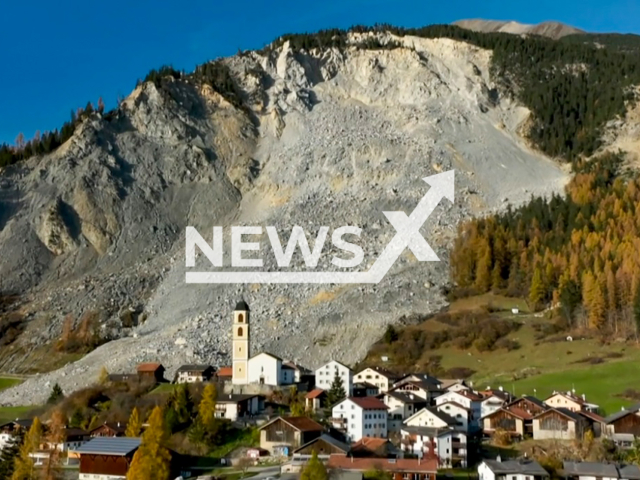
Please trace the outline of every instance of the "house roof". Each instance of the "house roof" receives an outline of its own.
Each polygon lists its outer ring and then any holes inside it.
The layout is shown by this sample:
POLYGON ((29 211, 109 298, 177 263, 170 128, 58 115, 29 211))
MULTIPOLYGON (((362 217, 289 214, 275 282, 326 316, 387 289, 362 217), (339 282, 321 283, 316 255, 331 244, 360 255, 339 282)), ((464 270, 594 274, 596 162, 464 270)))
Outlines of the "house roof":
POLYGON ((243 299, 239 301, 236 304, 234 311, 250 311, 249 305, 243 299))
POLYGON ((413 374, 408 374, 398 379, 397 383, 401 382, 406 379, 411 377, 415 377, 419 382, 425 382, 433 386, 438 386, 442 383, 440 380, 434 377, 424 373, 411 373, 413 374))
POLYGON ((254 394, 227 394, 223 392, 219 392, 217 397, 216 402, 220 404, 227 404, 238 403, 255 397, 259 397, 262 395, 254 394))
POLYGON ((549 473, 535 460, 530 460, 520 459, 518 460, 484 460, 483 463, 485 463, 490 470, 496 474, 522 474, 536 476, 544 476, 548 477, 549 473))
POLYGON ((359 441, 355 442, 351 447, 351 451, 358 451, 364 450, 374 452, 381 449, 389 444, 389 440, 385 438, 362 437, 359 441))
POLYGON ((233 368, 230 366, 222 366, 224 367, 219 367, 217 374, 218 377, 232 377, 233 373, 233 368))
POLYGON ((406 432, 411 434, 415 434, 423 436, 426 436, 430 438, 436 437, 442 430, 435 427, 420 426, 416 426, 402 425, 401 430, 402 432, 406 432))
POLYGON ((440 379, 440 382, 441 388, 445 390, 457 384, 466 385, 465 381, 462 379, 440 379))
POLYGON ((564 461, 562 470, 566 476, 591 476, 600 477, 619 478, 618 474, 618 470, 614 464, 610 464, 595 462, 580 462, 564 461))
POLYGON ((386 472, 424 472, 435 473, 437 470, 437 459, 409 459, 405 458, 401 459, 373 458, 353 457, 342 454, 331 454, 327 464, 329 468, 337 468, 345 470, 367 471, 377 467, 379 467, 386 472))
POLYGON ((548 396, 545 400, 545 402, 550 399, 554 397, 559 395, 580 405, 583 405, 585 402, 582 398, 575 395, 570 392, 554 392, 553 394, 548 396))
POLYGON ((548 408, 546 404, 544 402, 533 396, 527 395, 523 395, 522 397, 516 398, 507 405, 510 406, 515 403, 521 400, 524 400, 529 402, 543 409, 544 409, 548 408))
POLYGON ((359 375, 367 370, 371 370, 387 378, 392 380, 398 378, 398 375, 385 368, 381 367, 367 367, 360 371, 357 375, 359 375))
POLYGON ((151 373, 155 372, 160 368, 165 368, 159 363, 153 362, 149 362, 147 363, 142 363, 137 366, 137 372, 151 372, 151 373))
POLYGON ((305 395, 305 398, 310 399, 312 399, 317 398, 324 394, 326 394, 324 390, 319 388, 315 388, 309 392, 305 395))
POLYGON ((575 412, 593 421, 597 422, 602 423, 605 421, 604 417, 603 417, 596 413, 585 410, 580 410, 582 411, 575 412))
POLYGON ((122 422, 106 422, 101 425, 100 425, 89 431, 90 434, 99 429, 106 426, 108 428, 117 433, 124 433, 126 430, 126 424, 122 422))
POLYGON ((412 415, 404 422, 408 422, 412 419, 422 414, 422 412, 426 411, 430 413, 447 424, 448 425, 456 425, 456 420, 452 417, 444 412, 439 411, 435 408, 431 407, 425 407, 412 415))
POLYGON ((387 405, 386 405, 380 400, 374 397, 349 397, 347 400, 351 401, 360 407, 367 410, 384 410, 388 409, 387 405))
POLYGON ((261 352, 250 358, 253 359, 259 356, 264 355, 271 357, 277 360, 282 362, 282 358, 268 352, 261 352))
POLYGON ((75 452, 82 454, 98 454, 118 456, 125 456, 132 453, 141 445, 141 438, 119 437, 95 437, 75 450, 75 452))
POLYGON ((445 405, 452 405, 465 410, 468 411, 470 411, 470 409, 454 401, 446 401, 448 402, 444 402, 438 405, 438 407, 445 405))
POLYGON ((388 391, 385 395, 393 397, 402 402, 406 404, 427 403, 425 399, 416 395, 410 393, 406 393, 398 391, 388 391))
POLYGON ((349 451, 349 445, 345 443, 338 440, 330 435, 322 433, 320 436, 293 450, 293 454, 319 441, 323 441, 346 453, 349 451))
POLYGON ((447 393, 453 394, 457 394, 465 397, 473 401, 482 401, 483 397, 467 390, 461 390, 459 391, 455 391, 449 392, 447 393))
POLYGON ((620 474, 620 478, 631 480, 640 480, 640 468, 636 465, 621 465, 617 467, 620 474))
POLYGON ((349 370, 351 370, 351 368, 344 364, 340 362, 335 360, 332 360, 328 362, 316 369, 316 371, 319 370, 323 369, 323 368, 332 363, 335 363, 349 370))
POLYGON ((198 372, 204 372, 209 369, 214 368, 210 365, 181 365, 177 370, 177 372, 189 372, 193 371, 198 372))
POLYGON ((610 415, 604 418, 605 423, 610 423, 615 421, 629 414, 637 413, 640 409, 640 403, 639 403, 632 406, 610 415))
POLYGON ((323 431, 324 427, 318 423, 311 419, 307 417, 278 417, 263 425, 259 429, 261 430, 274 423, 278 421, 282 421, 288 424, 297 430, 302 432, 323 431))
POLYGON ((357 382, 353 384, 354 389, 355 388, 357 388, 374 389, 379 390, 379 387, 367 382, 357 382))

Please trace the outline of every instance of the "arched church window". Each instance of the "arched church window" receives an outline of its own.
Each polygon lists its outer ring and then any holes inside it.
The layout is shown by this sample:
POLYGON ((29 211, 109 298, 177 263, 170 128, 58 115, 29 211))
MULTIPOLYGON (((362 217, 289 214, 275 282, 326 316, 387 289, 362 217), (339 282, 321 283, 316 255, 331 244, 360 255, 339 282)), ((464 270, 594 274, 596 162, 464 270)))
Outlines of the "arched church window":
POLYGON ((243 329, 244 328, 240 327, 238 329, 238 336, 241 337, 243 336, 243 329))
POLYGON ((244 316, 243 314, 239 314, 238 317, 238 321, 239 323, 243 323, 244 321, 244 316))

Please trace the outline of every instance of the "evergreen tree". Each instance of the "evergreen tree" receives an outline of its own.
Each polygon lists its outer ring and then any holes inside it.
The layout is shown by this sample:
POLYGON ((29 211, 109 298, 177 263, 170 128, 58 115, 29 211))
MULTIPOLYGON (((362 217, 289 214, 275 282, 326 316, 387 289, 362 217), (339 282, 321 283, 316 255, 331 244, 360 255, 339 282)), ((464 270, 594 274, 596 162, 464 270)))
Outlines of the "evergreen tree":
POLYGON ((345 391, 342 379, 339 375, 337 370, 336 370, 332 384, 329 391, 327 393, 327 400, 328 406, 332 406, 345 398, 346 398, 346 391, 345 391))
POLYGON ((38 449, 42 439, 43 431, 43 427, 37 416, 33 421, 32 425, 27 434, 20 448, 19 454, 15 460, 15 467, 11 480, 33 480, 38 477, 36 474, 33 460, 29 455, 38 449))
POLYGON ((311 459, 309 461, 305 466, 301 473, 300 480, 328 480, 329 476, 327 472, 326 468, 322 462, 318 458, 317 452, 313 450, 311 459))
POLYGON ((69 422, 70 427, 77 428, 82 428, 82 424, 83 425, 85 420, 82 409, 78 408, 76 408, 73 413, 69 422))
POLYGON ((142 422, 137 407, 134 407, 131 414, 127 424, 127 427, 125 432, 125 436, 130 437, 139 437, 141 433, 142 429, 142 422))
POLYGON ((142 435, 142 442, 135 454, 130 468, 127 474, 127 480, 146 480, 150 479, 165 480, 169 480, 171 456, 169 450, 165 446, 168 439, 168 435, 166 427, 164 423, 164 415, 161 407, 157 407, 152 411, 149 421, 149 426, 142 435))
POLYGON ((56 404, 61 400, 64 398, 64 394, 59 384, 57 382, 53 387, 50 395, 47 401, 47 403, 52 405, 56 404))

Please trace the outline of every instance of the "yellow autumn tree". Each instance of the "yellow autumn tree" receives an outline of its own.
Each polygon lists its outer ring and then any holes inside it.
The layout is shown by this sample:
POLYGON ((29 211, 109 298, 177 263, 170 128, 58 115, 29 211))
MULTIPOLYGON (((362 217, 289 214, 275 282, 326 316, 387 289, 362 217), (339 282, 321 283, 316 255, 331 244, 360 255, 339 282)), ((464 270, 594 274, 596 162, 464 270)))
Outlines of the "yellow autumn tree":
POLYGON ((202 397, 198 407, 198 420, 205 429, 210 429, 215 422, 215 412, 217 396, 217 390, 214 384, 210 383, 205 386, 202 397))
POLYGON ((25 437, 23 445, 21 446, 19 454, 15 461, 15 468, 11 480, 32 480, 36 478, 34 464, 30 454, 36 451, 42 441, 43 429, 40 421, 37 416, 33 421, 32 425, 25 437))
POLYGON ((152 478, 158 480, 169 480, 171 455, 165 445, 168 439, 168 433, 164 421, 164 415, 161 407, 158 406, 153 410, 149 419, 149 425, 142 436, 142 442, 135 454, 130 468, 127 474, 127 480, 147 480, 152 478))
POLYGON ((42 480, 58 480, 61 475, 61 453, 57 446, 65 441, 66 437, 65 431, 67 418, 61 410, 56 409, 53 413, 48 426, 47 433, 44 440, 47 445, 47 449, 49 452, 49 456, 41 473, 42 480))
POLYGON ((546 291, 543 278, 541 269, 537 265, 532 278, 531 285, 529 291, 529 301, 533 309, 537 309, 540 304, 544 298, 546 291))
POLYGON ((137 407, 134 407, 127 424, 127 427, 125 433, 126 437, 139 437, 141 433, 142 429, 142 422, 137 407))

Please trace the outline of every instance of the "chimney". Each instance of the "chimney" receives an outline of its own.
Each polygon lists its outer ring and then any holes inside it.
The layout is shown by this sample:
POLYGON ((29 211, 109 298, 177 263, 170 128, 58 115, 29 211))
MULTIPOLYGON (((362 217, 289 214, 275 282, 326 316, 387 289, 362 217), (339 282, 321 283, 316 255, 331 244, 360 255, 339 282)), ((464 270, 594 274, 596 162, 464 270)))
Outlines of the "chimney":
POLYGON ((498 462, 501 462, 501 457, 499 454, 496 458, 497 463, 498 462))
POLYGON ((232 399, 232 394, 229 394, 229 399, 232 399))
POLYGON ((119 429, 120 425, 120 422, 117 422, 117 426, 119 429))
POLYGON ((586 396, 584 393, 580 396, 582 396, 582 400, 585 401, 586 401, 586 396))
POLYGON ((501 391, 503 391, 503 387, 501 386, 499 386, 499 391, 503 392, 501 391))

